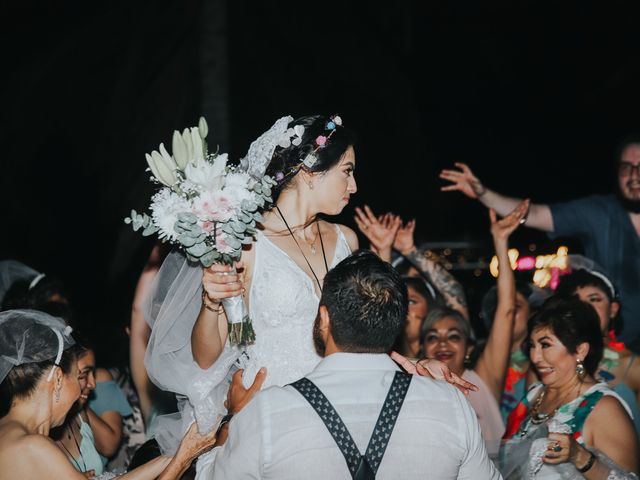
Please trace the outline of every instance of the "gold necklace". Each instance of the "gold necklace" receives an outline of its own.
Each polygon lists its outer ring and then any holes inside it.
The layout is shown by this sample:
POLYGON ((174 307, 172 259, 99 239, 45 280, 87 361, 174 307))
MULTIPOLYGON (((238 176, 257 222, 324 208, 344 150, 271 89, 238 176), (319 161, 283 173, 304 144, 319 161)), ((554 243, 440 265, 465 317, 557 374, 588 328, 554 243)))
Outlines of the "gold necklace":
MULTIPOLYGON (((568 399, 569 395, 565 395, 561 401, 558 405, 552 412, 546 413, 540 413, 539 410, 541 406, 542 402, 547 391, 547 388, 545 387, 537 399, 534 405, 531 410, 531 421, 534 425, 538 425, 542 423, 548 419, 554 417, 560 408, 567 402, 564 402, 568 399)), ((580 381, 579 385, 578 396, 580 395, 581 383, 580 381)), ((573 388, 569 390, 569 393, 573 392, 573 388)))

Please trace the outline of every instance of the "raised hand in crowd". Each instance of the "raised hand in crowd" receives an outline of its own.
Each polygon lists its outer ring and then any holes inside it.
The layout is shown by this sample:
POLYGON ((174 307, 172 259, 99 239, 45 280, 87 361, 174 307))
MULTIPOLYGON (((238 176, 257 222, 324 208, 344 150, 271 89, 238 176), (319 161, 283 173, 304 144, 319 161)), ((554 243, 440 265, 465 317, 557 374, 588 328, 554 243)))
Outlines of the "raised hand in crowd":
POLYGON ((391 261, 391 254, 397 231, 402 225, 402 221, 399 216, 389 213, 378 216, 376 216, 367 204, 363 208, 357 207, 355 209, 356 214, 354 219, 359 229, 370 242, 370 249, 379 255, 384 261, 391 261))
POLYGON ((491 224, 490 228, 494 244, 495 252, 498 259, 499 271, 497 282, 497 305, 489 335, 485 347, 474 368, 475 372, 481 377, 490 390, 497 402, 501 400, 511 349, 516 307, 516 294, 515 277, 511 268, 508 252, 508 240, 511 235, 518 227, 526 216, 530 203, 528 199, 523 201, 508 215, 498 220, 496 212, 492 209, 489 210, 491 224))
POLYGON ((364 210, 356 208, 356 222, 361 232, 370 240, 373 250, 388 262, 391 257, 391 252, 387 244, 404 256, 426 280, 432 284, 444 298, 448 305, 461 313, 465 318, 469 318, 466 298, 462 285, 441 265, 418 250, 415 244, 414 234, 417 222, 413 219, 405 224, 399 216, 393 214, 377 217, 369 207, 365 205, 364 210), (380 254, 387 249, 389 253, 380 254))
POLYGON ((413 219, 401 225, 397 231, 393 244, 393 248, 401 254, 405 256, 418 249, 415 244, 414 235, 416 223, 415 219, 413 219))

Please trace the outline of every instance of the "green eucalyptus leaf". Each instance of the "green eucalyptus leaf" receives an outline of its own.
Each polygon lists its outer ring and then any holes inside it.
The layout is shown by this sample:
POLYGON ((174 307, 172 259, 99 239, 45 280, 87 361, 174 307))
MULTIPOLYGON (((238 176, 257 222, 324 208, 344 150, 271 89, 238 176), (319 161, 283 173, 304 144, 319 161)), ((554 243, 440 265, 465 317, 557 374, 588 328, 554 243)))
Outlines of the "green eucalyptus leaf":
POLYGON ((188 249, 196 244, 196 238, 191 236, 186 233, 185 233, 178 235, 178 239, 179 243, 188 249))
POLYGON ((159 230, 154 224, 149 224, 151 225, 146 226, 142 233, 143 236, 149 236, 155 233, 159 230))
POLYGON ((234 237, 230 236, 226 238, 226 242, 230 247, 234 249, 238 249, 241 248, 241 242, 237 239, 234 237))
POLYGON ((194 224, 197 223, 198 219, 196 215, 190 212, 181 212, 179 213, 178 213, 177 217, 180 222, 185 222, 190 224, 194 224))
POLYGON ((197 257, 201 257, 212 250, 213 249, 204 242, 200 242, 188 248, 187 247, 187 252, 192 255, 197 257))
POLYGON ((242 223, 238 222, 233 222, 231 225, 234 232, 237 233, 243 233, 246 229, 246 225, 242 223))

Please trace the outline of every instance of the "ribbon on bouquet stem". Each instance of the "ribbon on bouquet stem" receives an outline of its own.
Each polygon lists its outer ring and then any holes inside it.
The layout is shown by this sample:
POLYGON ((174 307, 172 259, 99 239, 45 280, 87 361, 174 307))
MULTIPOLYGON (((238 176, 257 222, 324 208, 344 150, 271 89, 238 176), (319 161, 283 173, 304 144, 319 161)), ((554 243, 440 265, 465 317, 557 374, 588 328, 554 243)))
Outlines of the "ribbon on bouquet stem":
POLYGON ((255 339, 255 334, 249 314, 242 295, 222 299, 222 304, 224 308, 228 323, 228 332, 229 340, 232 345, 249 345, 254 343, 255 339))

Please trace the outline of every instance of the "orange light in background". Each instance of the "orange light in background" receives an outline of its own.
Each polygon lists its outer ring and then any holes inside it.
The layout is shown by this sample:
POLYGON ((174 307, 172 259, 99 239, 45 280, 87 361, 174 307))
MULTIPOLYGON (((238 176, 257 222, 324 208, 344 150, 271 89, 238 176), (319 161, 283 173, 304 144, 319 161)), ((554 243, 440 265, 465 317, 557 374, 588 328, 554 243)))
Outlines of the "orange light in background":
MULTIPOLYGON (((516 249, 509 249, 508 254, 512 270, 535 270, 532 280, 536 286, 543 288, 550 286, 553 290, 557 285, 559 277, 568 267, 568 247, 564 246, 560 246, 556 253, 552 254, 536 256, 535 258, 531 256, 526 256, 520 257, 520 252, 516 249)), ((498 277, 498 258, 494 255, 491 260, 489 267, 490 272, 493 277, 498 277)))

